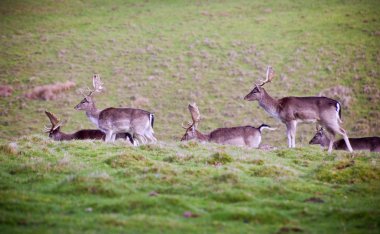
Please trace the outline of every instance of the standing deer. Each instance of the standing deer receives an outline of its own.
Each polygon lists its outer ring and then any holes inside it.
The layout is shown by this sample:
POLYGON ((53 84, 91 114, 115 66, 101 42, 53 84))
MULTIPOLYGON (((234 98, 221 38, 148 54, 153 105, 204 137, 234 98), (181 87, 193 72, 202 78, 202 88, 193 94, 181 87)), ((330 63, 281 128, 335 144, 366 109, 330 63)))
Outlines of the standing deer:
MULTIPOLYGON (((48 117, 50 121, 51 125, 51 127, 49 127, 45 126, 45 132, 49 133, 49 137, 56 141, 82 140, 88 139, 99 140, 104 140, 105 138, 105 134, 99 130, 95 129, 86 129, 80 130, 74 133, 70 134, 63 133, 60 129, 63 124, 63 122, 61 121, 55 116, 51 112, 45 111, 45 113, 48 117)), ((130 134, 118 134, 116 138, 119 139, 119 138, 124 139, 128 138, 133 145, 133 140, 130 134)))
POLYGON ((88 95, 85 95, 84 99, 74 108, 78 110, 84 110, 89 120, 97 126, 99 130, 100 130, 106 134, 105 142, 114 142, 117 133, 127 133, 131 134, 135 146, 137 145, 146 143, 148 141, 153 142, 157 141, 154 135, 153 125, 154 123, 154 114, 144 110, 131 108, 115 108, 111 107, 103 110, 98 110, 95 105, 92 95, 97 92, 101 92, 103 89, 102 83, 99 75, 95 74, 93 77, 93 85, 94 89, 90 91, 88 95))
MULTIPOLYGON (((380 152, 380 137, 365 137, 363 138, 349 138, 349 140, 354 151, 355 150, 364 150, 374 152, 380 152)), ((314 137, 310 140, 309 144, 318 144, 322 146, 322 147, 326 147, 329 146, 329 140, 327 137, 323 128, 322 128, 317 131, 317 132, 314 137)), ((348 149, 343 139, 342 139, 335 141, 333 144, 333 149, 340 150, 345 150, 347 151, 348 149)))
POLYGON ((250 126, 242 126, 227 128, 219 128, 215 130, 208 134, 203 134, 197 130, 197 126, 200 120, 200 115, 199 110, 196 104, 189 104, 188 108, 190 112, 192 119, 192 123, 189 123, 187 127, 182 126, 186 131, 184 135, 181 139, 181 141, 186 141, 196 139, 202 142, 212 142, 220 144, 232 145, 239 146, 244 146, 258 148, 261 142, 261 137, 262 129, 266 129, 265 128, 273 130, 269 125, 263 124, 257 128, 250 126))
POLYGON ((345 130, 340 126, 341 120, 341 106, 338 101, 325 97, 286 97, 279 99, 272 98, 265 90, 262 86, 272 80, 274 76, 274 71, 269 65, 267 69, 266 79, 260 84, 255 84, 255 88, 248 94, 244 98, 244 100, 253 101, 258 101, 260 106, 268 113, 272 116, 278 119, 285 124, 287 129, 288 145, 290 148, 295 147, 296 128, 298 122, 316 122, 327 130, 329 141, 329 145, 328 152, 331 153, 336 132, 341 135, 342 135, 350 152, 352 152, 352 148, 345 130))

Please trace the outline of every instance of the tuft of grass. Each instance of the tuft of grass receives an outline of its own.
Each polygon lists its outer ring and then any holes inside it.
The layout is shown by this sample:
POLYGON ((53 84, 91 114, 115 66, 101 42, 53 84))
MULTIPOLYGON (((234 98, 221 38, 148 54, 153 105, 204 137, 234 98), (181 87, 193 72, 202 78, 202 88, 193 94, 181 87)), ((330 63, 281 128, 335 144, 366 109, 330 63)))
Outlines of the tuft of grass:
POLYGON ((223 164, 231 163, 233 160, 233 159, 230 155, 225 152, 218 152, 213 154, 212 154, 207 161, 207 163, 214 165, 223 164))
POLYGON ((329 164, 323 163, 316 169, 315 174, 315 178, 319 180, 328 182, 333 183, 348 183, 353 184, 363 182, 368 182, 366 183, 377 181, 380 179, 380 167, 377 165, 372 165, 356 160, 350 160, 345 159, 329 164))
POLYGON ((295 173, 287 168, 283 166, 275 165, 265 165, 261 166, 256 166, 251 168, 251 171, 253 176, 264 177, 271 177, 275 178, 282 177, 294 176, 295 173))
MULTIPOLYGON (((130 230, 137 233, 184 232, 230 233, 235 232, 273 232, 295 228, 313 232, 333 232, 341 229, 342 225, 359 232, 370 232, 377 229, 375 217, 379 209, 379 159, 377 154, 358 152, 354 160, 346 152, 334 152, 333 157, 314 147, 303 149, 280 149, 282 156, 278 157, 278 150, 266 151, 205 143, 192 148, 184 148, 182 143, 168 143, 146 147, 127 147, 121 141, 114 144, 89 141, 55 142, 42 136, 22 137, 13 141, 19 147, 17 157, 3 148, 0 158, 0 227, 7 232, 26 232, 32 227, 39 232, 68 230, 73 233, 79 230, 101 231, 115 233, 130 230), (312 198, 322 198, 324 203, 305 202, 312 198), (311 156, 314 154, 320 156, 319 160, 311 156), (304 160, 309 164, 306 168, 303 164, 304 160), (301 155, 309 155, 306 159, 301 155)), ((0 145, 7 146, 8 142, 2 141, 0 145)))

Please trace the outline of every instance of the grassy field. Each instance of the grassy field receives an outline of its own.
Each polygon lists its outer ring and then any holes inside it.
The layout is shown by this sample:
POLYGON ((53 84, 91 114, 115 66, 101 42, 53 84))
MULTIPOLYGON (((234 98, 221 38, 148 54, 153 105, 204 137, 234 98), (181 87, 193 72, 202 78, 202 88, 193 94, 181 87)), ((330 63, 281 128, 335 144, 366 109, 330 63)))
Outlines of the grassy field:
POLYGON ((378 233, 380 226, 380 161, 378 154, 356 153, 354 161, 348 153, 336 152, 329 156, 318 148, 281 149, 273 151, 253 150, 192 142, 184 143, 163 143, 138 147, 126 147, 124 142, 110 144, 90 142, 53 142, 44 137, 36 135, 21 138, 16 142, 1 145, 0 168, 0 220, 2 233, 95 233, 215 233, 287 233, 292 232, 315 233, 378 233))
POLYGON ((2 0, 0 6, 0 85, 9 85, 15 90, 10 97, 0 97, 0 231, 9 233, 72 232, 159 232, 203 233, 218 232, 252 232, 283 233, 291 232, 322 233, 378 233, 380 228, 380 174, 378 154, 356 153, 354 161, 347 153, 338 152, 328 155, 317 147, 307 145, 314 132, 314 125, 300 125, 297 133, 297 149, 286 149, 285 127, 265 112, 255 103, 244 101, 243 97, 252 89, 254 82, 264 77, 266 66, 271 64, 276 72, 275 80, 265 88, 274 97, 324 95, 342 102, 344 127, 351 137, 380 135, 380 4, 379 0, 351 1, 182 1, 14 1, 2 0), (80 90, 90 86, 93 73, 100 73, 107 91, 95 97, 99 108, 124 106, 141 108, 154 112, 156 117, 155 130, 159 144, 132 148, 122 141, 109 145, 92 141, 63 143, 51 142, 41 131, 48 122, 43 110, 48 110, 69 121, 62 130, 68 132, 84 128, 94 128, 83 113, 73 109, 81 99, 80 90), (196 101, 203 117, 199 129, 206 132, 218 127, 228 126, 269 124, 279 130, 263 134, 263 144, 276 147, 273 151, 243 149, 210 144, 178 143, 184 131, 180 126, 182 122, 190 120, 186 104, 196 101), (50 101, 28 100, 23 95, 34 87, 68 80, 75 81, 76 87, 50 101))

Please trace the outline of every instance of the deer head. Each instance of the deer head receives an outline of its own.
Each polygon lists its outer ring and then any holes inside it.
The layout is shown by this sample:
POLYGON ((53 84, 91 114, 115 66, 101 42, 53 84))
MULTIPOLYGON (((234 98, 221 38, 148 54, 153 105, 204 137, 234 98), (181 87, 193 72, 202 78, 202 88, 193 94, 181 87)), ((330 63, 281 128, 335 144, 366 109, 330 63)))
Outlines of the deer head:
POLYGON ((320 128, 316 133, 312 139, 310 140, 309 144, 319 144, 323 146, 327 146, 329 142, 329 140, 324 132, 324 129, 322 128, 320 128))
POLYGON ((60 127, 65 123, 60 121, 59 120, 55 115, 50 112, 46 111, 45 111, 45 113, 48 117, 50 121, 51 125, 51 127, 45 126, 45 132, 48 133, 50 138, 54 138, 54 135, 60 131, 60 127))
POLYGON ((94 107, 94 102, 92 98, 92 96, 93 94, 102 92, 104 88, 103 87, 103 83, 100 78, 100 76, 99 74, 95 74, 93 77, 93 88, 92 90, 88 88, 89 93, 86 95, 82 93, 82 94, 84 97, 84 98, 79 104, 75 106, 75 109, 80 110, 88 110, 94 107))
POLYGON ((263 81, 261 81, 261 84, 255 84, 255 88, 248 94, 244 97, 244 100, 253 101, 257 100, 261 100, 262 94, 262 89, 261 87, 265 85, 267 83, 271 82, 275 75, 275 73, 272 67, 268 65, 266 75, 266 79, 263 81))
POLYGON ((184 135, 181 139, 181 141, 185 141, 189 140, 194 139, 196 138, 198 133, 197 128, 198 124, 200 120, 200 113, 196 103, 192 103, 194 104, 189 104, 188 107, 190 114, 192 118, 192 122, 189 122, 187 126, 182 125, 183 128, 187 130, 186 131, 184 135))

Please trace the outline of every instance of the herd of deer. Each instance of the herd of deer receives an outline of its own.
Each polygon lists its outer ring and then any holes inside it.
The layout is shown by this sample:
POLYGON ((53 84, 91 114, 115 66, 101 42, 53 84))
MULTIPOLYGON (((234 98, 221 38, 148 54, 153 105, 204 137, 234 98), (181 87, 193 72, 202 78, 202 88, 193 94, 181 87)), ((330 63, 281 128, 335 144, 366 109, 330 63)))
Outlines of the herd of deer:
MULTIPOLYGON (((324 147, 328 147, 329 154, 333 149, 342 150, 366 150, 374 152, 380 152, 380 137, 348 138, 346 131, 341 126, 341 106, 338 101, 325 97, 286 97, 279 99, 272 98, 263 87, 266 83, 271 82, 275 74, 272 68, 268 66, 265 80, 255 86, 253 90, 243 98, 248 101, 257 101, 265 111, 285 124, 287 129, 288 147, 295 148, 296 128, 298 122, 316 122, 317 132, 309 144, 319 144, 324 147), (344 139, 333 142, 336 134, 342 135, 344 139), (319 124, 322 128, 318 129, 319 124)), ((59 131, 63 123, 50 112, 45 112, 51 123, 51 127, 46 127, 49 137, 57 141, 72 140, 97 139, 112 143, 116 139, 128 140, 135 146, 141 144, 157 142, 153 131, 154 114, 144 110, 132 108, 109 108, 98 110, 93 99, 93 94, 103 91, 103 85, 99 75, 93 75, 93 88, 75 108, 84 111, 91 122, 96 125, 97 129, 81 130, 71 134, 67 134, 59 131)), ((196 139, 200 141, 212 142, 222 144, 251 147, 256 148, 260 146, 262 129, 275 130, 264 123, 258 128, 251 126, 242 126, 227 128, 219 128, 205 135, 197 130, 200 119, 200 111, 195 103, 188 106, 192 119, 186 127, 182 125, 186 131, 181 141, 196 139)))

